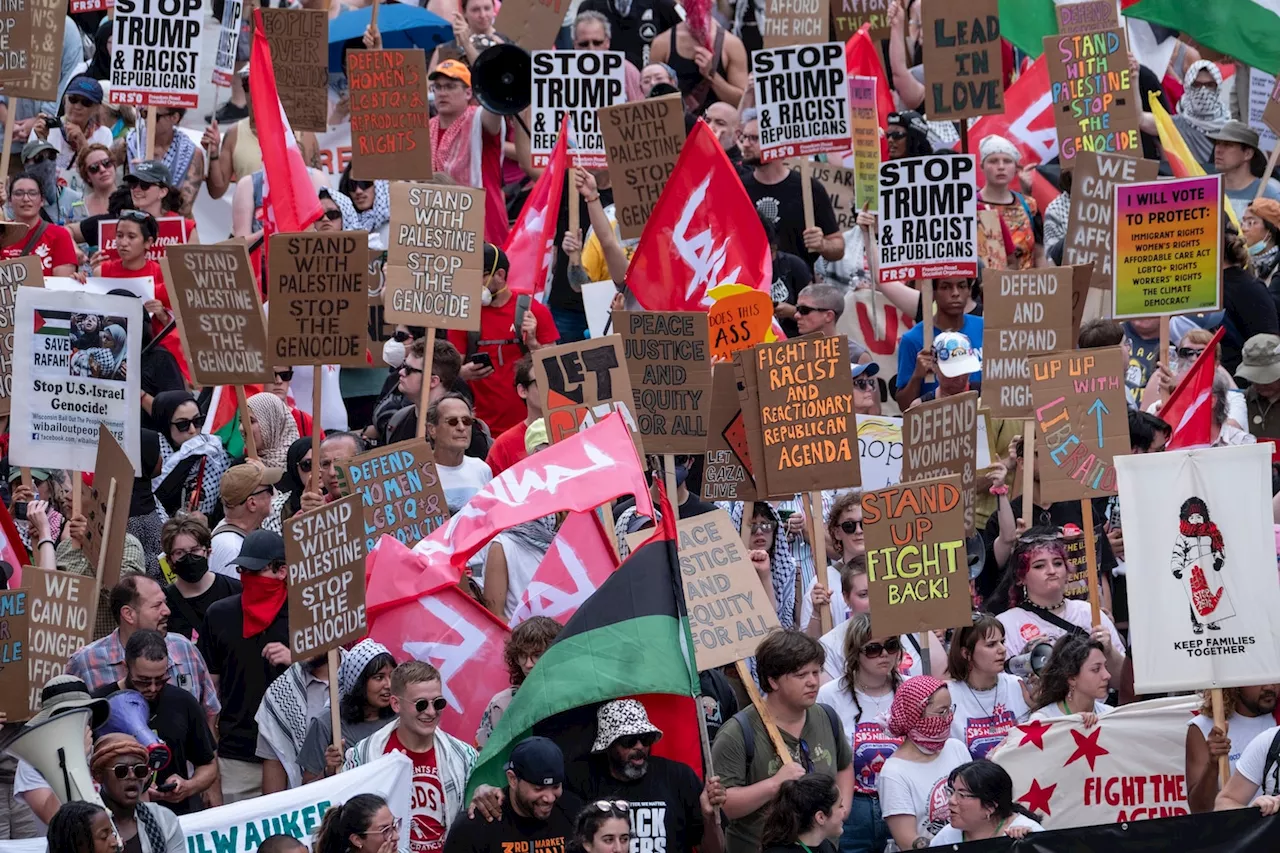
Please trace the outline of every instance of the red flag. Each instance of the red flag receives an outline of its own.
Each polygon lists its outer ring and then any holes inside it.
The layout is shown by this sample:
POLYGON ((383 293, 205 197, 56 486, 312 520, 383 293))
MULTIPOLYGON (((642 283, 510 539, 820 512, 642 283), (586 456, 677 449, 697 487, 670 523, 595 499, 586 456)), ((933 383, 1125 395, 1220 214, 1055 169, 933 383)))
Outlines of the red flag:
POLYGON ((536 569, 510 621, 511 629, 532 616, 546 616, 564 624, 618 566, 616 554, 607 532, 594 511, 571 513, 561 526, 546 555, 536 569))
POLYGON ((23 567, 31 562, 25 549, 12 517, 7 507, 0 503, 0 559, 8 563, 13 568, 13 575, 8 579, 7 589, 20 589, 22 584, 23 567))
POLYGON ((1225 331, 1225 327, 1219 327, 1212 340, 1186 373, 1167 401, 1160 409, 1159 415, 1173 430, 1166 446, 1168 450, 1175 450, 1208 446, 1212 438, 1212 386, 1217 367, 1216 348, 1225 331))
MULTIPOLYGON (((881 131, 887 131, 887 120, 889 115, 896 111, 891 91, 885 73, 878 43, 871 41, 869 21, 850 37, 846 45, 846 69, 849 76, 874 77, 876 81, 877 114, 881 131)), ((882 133, 881 140, 881 161, 888 160, 887 138, 882 133)))
MULTIPOLYGON (((458 587, 455 579, 444 577, 439 585, 419 597, 370 615, 369 636, 387 647, 398 660, 415 659, 430 663, 440 672, 443 694, 449 704, 441 723, 443 728, 468 743, 474 743, 474 735, 490 700, 498 692, 510 686, 509 675, 504 658, 505 642, 510 633, 507 627, 458 587)), ((393 537, 384 537, 377 550, 382 558, 393 560, 402 570, 411 567, 419 569, 420 575, 434 572, 427 557, 412 552, 393 537)))
POLYGON ((557 225, 563 191, 567 160, 568 117, 562 120, 557 142, 551 156, 550 163, 536 182, 508 236, 504 250, 510 261, 507 283, 510 291, 517 294, 541 294, 549 285, 548 273, 552 265, 557 237, 557 225))
POLYGON ((1058 146, 1046 60, 1043 55, 1005 91, 1005 113, 980 117, 970 128, 970 140, 974 147, 986 136, 995 134, 1005 137, 1021 151, 1021 165, 1041 164, 1058 156, 1058 146))
POLYGON ((641 305, 649 311, 705 310, 709 304, 705 291, 720 284, 738 283, 769 293, 773 281, 772 260, 765 234, 754 205, 715 136, 706 123, 698 122, 688 137, 661 196, 654 207, 627 272, 626 283, 641 305))
POLYGON ((260 10, 254 10, 255 24, 250 64, 250 86, 254 94, 252 105, 256 132, 261 150, 264 173, 264 206, 272 232, 297 232, 309 228, 324 212, 279 98, 269 44, 264 32, 260 10))

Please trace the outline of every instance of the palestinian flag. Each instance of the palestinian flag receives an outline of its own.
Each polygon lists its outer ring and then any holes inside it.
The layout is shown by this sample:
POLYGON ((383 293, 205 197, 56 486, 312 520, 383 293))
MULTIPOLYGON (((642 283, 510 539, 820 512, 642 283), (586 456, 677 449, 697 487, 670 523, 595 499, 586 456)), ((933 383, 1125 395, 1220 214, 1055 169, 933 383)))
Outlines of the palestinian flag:
MULTIPOLYGON (((1207 47, 1273 75, 1280 72, 1280 0, 1214 0, 1208 3, 1196 3, 1189 0, 1121 0, 1122 14, 1170 28, 1207 47)), ((1005 4, 1008 0, 1001 0, 1002 24, 1005 4)), ((1019 4, 1027 0, 1012 0, 1019 4)))
POLYGON ((661 526, 656 534, 630 556, 577 610, 522 684, 484 747, 468 782, 467 800, 480 784, 505 786, 504 766, 513 745, 533 734, 546 735, 559 743, 569 764, 588 753, 595 735, 597 706, 618 698, 637 698, 645 705, 652 722, 665 733, 652 753, 691 765, 701 777, 702 765, 697 714, 701 713, 698 676, 694 663, 692 639, 681 588, 676 543, 675 516, 664 493, 661 497, 661 526))
MULTIPOLYGON (((244 441, 240 428, 240 421, 237 401, 234 386, 216 386, 213 391, 203 432, 218 437, 230 456, 234 458, 245 455, 244 441)), ((246 399, 263 390, 261 385, 252 384, 244 386, 246 399)))
POLYGON ((1045 36, 1056 34, 1058 30, 1054 0, 999 0, 999 15, 1001 36, 1033 59, 1039 57, 1043 51, 1043 40, 1045 36))
POLYGON ((34 324, 33 331, 37 334, 65 336, 70 335, 70 324, 71 312, 67 312, 38 309, 34 312, 34 324))

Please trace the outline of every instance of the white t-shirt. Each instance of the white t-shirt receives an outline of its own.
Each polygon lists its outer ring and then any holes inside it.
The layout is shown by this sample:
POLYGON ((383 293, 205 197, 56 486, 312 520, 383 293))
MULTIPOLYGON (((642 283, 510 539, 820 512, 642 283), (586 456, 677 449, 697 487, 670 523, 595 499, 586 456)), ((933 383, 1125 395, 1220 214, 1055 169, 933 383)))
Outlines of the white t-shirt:
POLYGON ((1010 729, 1026 719, 1029 710, 1023 696, 1020 679, 1012 675, 1000 672, 996 687, 983 691, 975 691, 966 682, 952 680, 947 683, 955 709, 951 737, 964 744, 974 760, 982 759, 1003 740, 1010 729))
MULTIPOLYGON (((75 183, 83 185, 78 172, 74 167, 75 154, 66 140, 61 128, 52 128, 48 131, 47 140, 57 151, 57 167, 59 171, 71 170, 74 174, 75 183)), ((86 140, 86 144, 100 144, 110 148, 113 140, 111 129, 100 124, 86 140)))
MULTIPOLYGON (((821 637, 819 641, 825 650, 824 673, 833 680, 838 680, 843 677, 845 665, 844 648, 847 631, 851 622, 846 620, 821 637)), ((922 664, 916 649, 917 637, 905 634, 900 636, 902 651, 902 660, 898 670, 905 679, 923 673, 922 664)))
POLYGON ((447 466, 437 460, 436 465, 451 517, 457 513, 476 493, 487 485, 493 478, 492 471, 484 461, 473 457, 464 456, 461 464, 457 466, 447 466))
MULTIPOLYGON (((949 797, 945 790, 950 771, 971 760, 968 750, 956 739, 948 739, 941 750, 928 762, 907 761, 895 755, 887 760, 881 768, 877 785, 883 818, 887 818, 897 815, 912 815, 916 818, 917 836, 935 836, 949 821, 949 797)), ((891 836, 886 852, 900 850, 891 836)))
MULTIPOLYGON (((25 794, 31 791, 46 789, 52 790, 51 786, 41 773, 25 760, 19 759, 17 764, 13 786, 13 795, 15 799, 29 806, 25 794)), ((48 827, 32 810, 32 818, 35 828, 35 837, 44 838, 47 834, 48 827)), ((95 781, 93 786, 98 787, 95 781)))
MULTIPOLYGON (((938 847, 953 844, 960 844, 964 842, 963 831, 953 828, 949 822, 932 840, 930 847, 938 847)), ((1043 832, 1044 828, 1037 822, 1021 814, 1015 814, 1004 829, 1011 829, 1017 827, 1026 827, 1032 832, 1043 832)))
POLYGON ((889 735, 881 718, 887 717, 893 698, 893 692, 878 697, 867 694, 860 690, 856 691, 857 705, 845 687, 841 678, 820 686, 818 694, 818 702, 830 705, 837 713, 851 742, 854 761, 854 784, 856 793, 877 796, 877 781, 880 770, 901 743, 901 739, 889 735))
MULTIPOLYGON (((1007 655, 1012 657, 1022 653, 1028 642, 1038 636, 1042 636, 1051 641, 1055 641, 1066 633, 1064 629, 1018 606, 999 614, 996 618, 1005 626, 1005 639, 1007 655)), ((1087 600, 1066 599, 1061 617, 1065 622, 1078 626, 1087 632, 1092 629, 1090 604, 1087 600)), ((1110 631, 1112 646, 1123 654, 1125 646, 1110 616, 1104 612, 1100 614, 1103 625, 1110 631)))
POLYGON ((1259 794, 1274 796, 1280 794, 1280 789, 1276 781, 1276 765, 1272 767, 1267 779, 1263 779, 1267 756, 1273 739, 1280 730, 1280 726, 1271 726, 1254 737, 1243 750, 1235 768, 1243 777, 1260 787, 1259 794))
MULTIPOLYGON (((848 620, 850 616, 849 608, 845 600, 840 580, 840 572, 829 565, 827 569, 826 585, 831 594, 830 607, 833 627, 839 626, 848 620)), ((799 624, 801 628, 807 626, 814 615, 814 610, 811 597, 814 588, 817 584, 816 580, 806 586, 801 603, 801 619, 799 624)))
MULTIPOLYGON (((1232 713, 1228 718, 1228 736, 1232 746, 1229 755, 1230 770, 1234 771, 1245 749, 1262 733, 1275 730, 1275 718, 1270 714, 1265 714, 1254 717, 1247 717, 1232 713)), ((1214 724, 1211 716, 1196 714, 1187 724, 1198 728, 1207 741, 1214 724)), ((1265 762, 1265 748, 1262 755, 1265 762)))
POLYGON ((239 530, 224 529, 212 536, 211 540, 208 560, 209 570, 218 574, 238 580, 240 575, 237 569, 230 565, 239 555, 246 534, 239 530))
MULTIPOLYGON (((1059 703, 1055 703, 1044 707, 1036 711, 1030 715, 1030 720, 1044 720, 1060 718, 1067 716, 1063 711, 1059 703)), ((1106 704, 1100 700, 1096 700, 1095 705, 1094 712, 1098 717, 1102 717, 1116 710, 1115 707, 1106 704)))

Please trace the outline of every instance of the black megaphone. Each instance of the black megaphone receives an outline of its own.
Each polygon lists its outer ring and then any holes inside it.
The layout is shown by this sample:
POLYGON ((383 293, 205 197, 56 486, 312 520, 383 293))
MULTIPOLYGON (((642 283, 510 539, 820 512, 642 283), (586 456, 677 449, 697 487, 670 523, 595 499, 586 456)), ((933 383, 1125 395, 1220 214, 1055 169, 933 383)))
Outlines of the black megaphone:
POLYGON ((471 68, 472 90, 479 104, 490 112, 502 116, 514 116, 524 126, 519 114, 531 104, 532 64, 529 52, 514 44, 501 43, 493 45, 480 53, 471 68))

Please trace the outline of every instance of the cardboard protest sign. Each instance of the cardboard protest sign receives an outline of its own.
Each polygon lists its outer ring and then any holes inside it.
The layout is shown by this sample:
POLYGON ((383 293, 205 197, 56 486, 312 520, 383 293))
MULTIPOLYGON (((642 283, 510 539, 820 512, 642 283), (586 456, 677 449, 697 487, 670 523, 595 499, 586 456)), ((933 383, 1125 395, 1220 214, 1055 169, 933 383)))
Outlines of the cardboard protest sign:
POLYGON ((893 160, 881 164, 879 176, 880 197, 879 282, 952 277, 976 277, 978 256, 975 229, 977 216, 976 158, 971 154, 931 156, 893 160))
POLYGON ((321 9, 283 9, 261 8, 262 29, 269 43, 280 100, 293 130, 323 133, 328 130, 328 11, 321 9))
POLYGON ((1269 97, 1260 118, 1273 133, 1280 134, 1280 78, 1277 78, 1275 85, 1272 89, 1269 97))
POLYGON ((431 180, 433 176, 428 108, 428 89, 425 51, 417 50, 352 50, 347 53, 347 75, 350 87, 352 150, 351 177, 356 180, 431 180))
POLYGON ((1221 265, 1220 261, 1222 202, 1220 174, 1202 177, 1119 186, 1115 191, 1113 216, 1115 257, 1112 290, 1114 319, 1173 315, 1202 311, 1216 311, 1221 305, 1221 265))
POLYGON ((712 383, 708 434, 704 460, 701 496, 703 500, 754 501, 756 495, 754 482, 749 472, 749 460, 742 442, 730 440, 735 433, 742 433, 744 429, 742 412, 732 363, 712 364, 712 383))
POLYGON ((960 480, 964 529, 967 536, 973 533, 976 492, 978 392, 971 391, 916 405, 903 414, 902 423, 904 460, 901 473, 902 483, 950 475, 958 475, 960 480))
POLYGON ((0 9, 0 81, 27 81, 30 77, 29 65, 31 57, 34 7, 33 0, 8 0, 0 9))
POLYGON ((1004 82, 999 15, 999 0, 922 0, 921 25, 926 96, 923 110, 931 120, 950 121, 1004 112, 1004 82))
POLYGON ((1094 264, 1072 266, 1072 339, 1077 340, 1090 295, 1094 264))
POLYGON ((891 0, 831 0, 832 30, 832 40, 841 43, 846 43, 866 23, 871 23, 870 36, 876 44, 889 38, 888 12, 891 0))
POLYGON ((718 300, 708 309, 708 318, 712 358, 720 360, 729 358, 736 352, 764 342, 771 329, 773 314, 773 304, 769 294, 762 291, 747 291, 718 300))
POLYGON ((530 51, 551 48, 571 5, 567 0, 508 0, 502 4, 494 24, 494 30, 507 36, 516 44, 530 51))
POLYGON ((119 579, 124 549, 134 477, 133 466, 124 450, 103 424, 99 426, 98 447, 93 486, 87 489, 87 499, 84 503, 84 512, 87 522, 82 549, 91 567, 96 570, 104 549, 103 573, 99 581, 102 589, 111 589, 119 579), (115 500, 111 502, 111 485, 115 482, 115 500))
POLYGON ((760 148, 763 161, 805 156, 817 153, 849 150, 850 141, 849 102, 844 43, 822 44, 757 50, 752 54, 751 63, 759 118, 760 148))
POLYGON ((177 246, 163 264, 173 310, 177 320, 193 382, 208 386, 264 383, 273 379, 273 362, 269 357, 267 334, 259 290, 245 245, 241 243, 177 246))
POLYGON ((269 239, 268 294, 271 307, 268 319, 268 331, 270 364, 365 366, 365 339, 367 335, 367 232, 275 234, 269 239))
POLYGON ((779 625, 776 613, 748 556, 748 551, 728 513, 720 508, 711 512, 678 522, 678 545, 682 585, 688 613, 696 663, 699 670, 718 667, 751 657, 762 639, 779 625))
POLYGON ((30 620, 28 591, 19 589, 0 592, 0 711, 7 715, 7 720, 11 722, 26 719, 30 716, 29 689, 30 666, 28 656, 30 633, 30 620))
POLYGON ((372 551, 382 535, 391 535, 410 549, 449 519, 449 512, 430 446, 426 440, 411 440, 380 448, 334 464, 335 478, 342 495, 360 494, 363 504, 363 531, 366 551, 372 551))
POLYGON ((1154 181, 1159 167, 1158 162, 1130 156, 1082 151, 1077 155, 1072 184, 1069 220, 1064 240, 1063 266, 1093 264, 1093 287, 1109 289, 1112 285, 1114 192, 1118 185, 1154 181))
POLYGON ((1027 358, 1030 353, 1054 352, 1073 348, 1076 336, 1072 326, 1073 270, 1069 267, 1045 267, 1025 270, 989 270, 984 280, 984 303, 983 400, 997 418, 1032 418, 1034 406, 1031 391, 1031 376, 1027 358))
POLYGON ((828 42, 829 0, 804 0, 797 2, 790 0, 765 0, 764 17, 758 24, 764 47, 769 49, 782 46, 828 42))
POLYGON ((1142 111, 1137 77, 1129 69, 1127 44, 1123 28, 1114 28, 1085 34, 1045 36, 1043 42, 1051 84, 1050 92, 1063 169, 1074 168, 1077 153, 1088 151, 1142 157, 1139 122, 1142 111))
MULTIPOLYGON (((168 216, 157 219, 158 235, 147 253, 147 259, 157 261, 165 257, 170 246, 187 243, 186 219, 179 216, 168 216)), ((99 227, 99 248, 108 260, 118 260, 119 256, 116 244, 116 229, 118 220, 100 220, 99 227)))
MULTIPOLYGON (((31 36, 32 40, 26 77, 22 80, 0 83, 0 92, 11 98, 26 98, 37 101, 56 101, 59 96, 59 85, 61 77, 61 61, 65 19, 68 8, 68 0, 26 0, 31 10, 32 20, 31 36)), ((113 102, 118 103, 127 103, 118 97, 113 89, 113 102)))
POLYGON ((855 213, 864 209, 878 213, 879 171, 881 160, 880 131, 877 107, 876 78, 856 76, 849 78, 850 117, 854 166, 854 208, 855 213))
POLYGON ((127 451, 136 476, 141 474, 140 445, 141 343, 142 303, 132 296, 110 296, 19 287, 14 317, 15 336, 10 434, 10 459, 16 466, 91 471, 97 458, 98 424, 104 424, 127 451))
POLYGON ((481 292, 485 277, 483 268, 485 203, 484 189, 416 184, 395 183, 391 184, 391 222, 383 299, 385 317, 388 322, 478 331, 480 327, 481 292))
POLYGON ((22 572, 28 595, 29 627, 29 642, 26 648, 30 687, 27 693, 29 713, 34 714, 40 709, 40 691, 49 680, 64 673, 70 657, 92 640, 98 604, 98 586, 95 578, 59 571, 50 571, 27 565, 22 572))
POLYGON ((707 314, 700 312, 667 312, 619 311, 613 313, 614 327, 622 334, 626 364, 630 374, 635 419, 649 453, 702 453, 707 446, 712 378, 709 354, 707 314))
POLYGON ((1121 500, 1127 497, 1124 514, 1126 573, 1144 594, 1129 608, 1134 637, 1142 638, 1133 648, 1135 688, 1145 693, 1185 691, 1211 687, 1236 687, 1267 683, 1280 675, 1280 652, 1272 638, 1280 628, 1280 588, 1275 581, 1275 542, 1271 505, 1271 450, 1267 443, 1119 457, 1115 460, 1121 500))
POLYGON ((362 638, 367 634, 365 607, 365 571, 366 543, 361 495, 352 494, 310 512, 299 514, 285 522, 284 542, 288 566, 289 649, 295 659, 307 659, 362 638))
POLYGON ((865 492, 861 499, 865 536, 869 600, 873 635, 886 637, 970 624, 972 616, 963 514, 963 497, 959 475, 907 482, 881 491, 865 492))
POLYGON ((810 175, 821 183, 828 193, 839 229, 842 233, 855 227, 858 208, 856 198, 856 182, 859 176, 856 169, 844 167, 831 163, 815 163, 809 165, 810 175))
POLYGON ((1067 2, 1055 4, 1055 10, 1059 35, 1071 35, 1096 32, 1120 27, 1117 3, 1113 0, 1082 0, 1082 2, 1067 2))
POLYGON ((763 477, 769 497, 856 486, 861 484, 856 460, 857 432, 852 403, 853 386, 848 364, 848 341, 844 336, 802 338, 760 345, 749 351, 758 389, 762 452, 755 467, 758 488, 763 477))
POLYGON ((217 87, 230 87, 235 73, 237 49, 239 41, 243 8, 243 0, 225 0, 220 24, 212 81, 217 87))
POLYGON ((111 78, 112 100, 115 104, 193 109, 197 107, 201 81, 199 69, 204 17, 207 11, 203 0, 118 0, 113 12, 111 78))
POLYGON ((573 343, 540 348, 533 355, 535 380, 543 399, 543 410, 551 443, 556 443, 595 423, 615 411, 619 412, 628 425, 640 456, 644 458, 637 420, 632 409, 634 401, 628 368, 625 362, 622 336, 616 334, 573 343))
POLYGON ((618 228, 623 239, 638 239, 673 169, 686 137, 682 95, 672 94, 633 103, 618 104, 600 108, 598 118, 606 149, 618 228))
POLYGON ((0 415, 7 415, 10 409, 13 383, 12 362, 15 336, 14 317, 17 289, 21 287, 41 287, 43 279, 41 260, 33 255, 0 262, 0 415))
POLYGON ((532 155, 534 168, 547 166, 556 143, 563 118, 569 116, 568 129, 573 141, 569 150, 570 166, 599 170, 608 168, 606 145, 598 110, 625 101, 625 55, 617 51, 549 51, 532 52, 532 155))
POLYGON ((1124 378, 1126 360, 1121 347, 1060 352, 1030 356, 1033 400, 1040 437, 1036 444, 1037 469, 1040 474, 1040 496, 1046 504, 1063 500, 1080 500, 1116 494, 1115 455, 1126 453, 1130 448, 1124 378))

